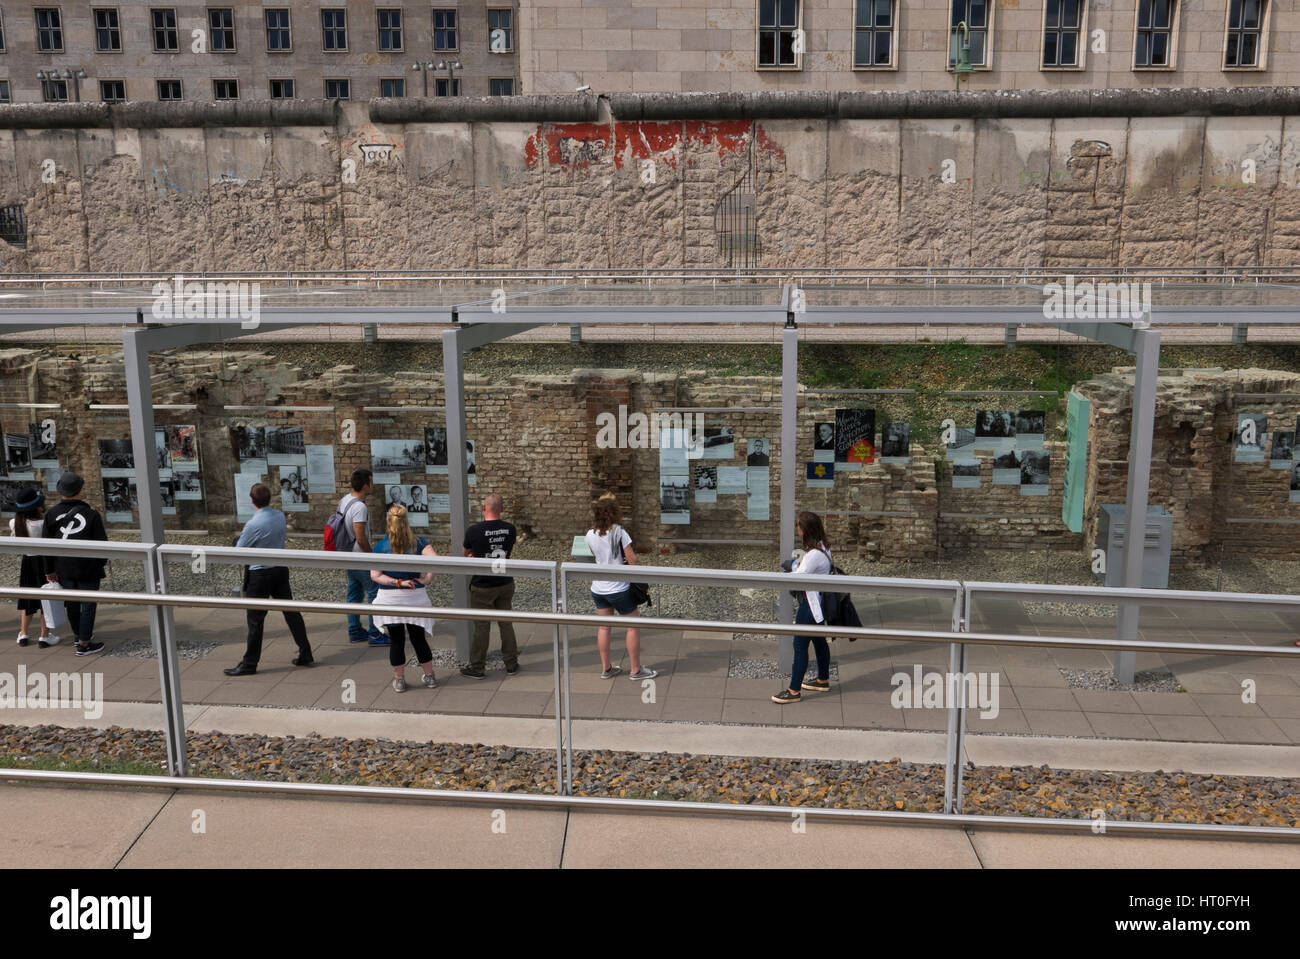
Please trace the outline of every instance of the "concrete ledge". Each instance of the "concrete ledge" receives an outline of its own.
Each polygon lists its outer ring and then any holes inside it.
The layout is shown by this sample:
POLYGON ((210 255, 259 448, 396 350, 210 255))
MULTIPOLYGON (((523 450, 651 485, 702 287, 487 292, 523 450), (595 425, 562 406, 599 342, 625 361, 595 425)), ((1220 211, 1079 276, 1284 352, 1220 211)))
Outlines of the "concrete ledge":
POLYGON ((167 128, 276 126, 336 126, 340 113, 339 102, 334 100, 249 100, 243 101, 155 103, 142 101, 117 104, 93 103, 21 104, 0 107, 0 129, 129 128, 143 129, 167 128))
POLYGON ((557 95, 549 96, 473 97, 408 98, 374 99, 368 104, 371 121, 384 123, 491 122, 590 122, 598 119, 600 103, 597 97, 586 95, 557 95))

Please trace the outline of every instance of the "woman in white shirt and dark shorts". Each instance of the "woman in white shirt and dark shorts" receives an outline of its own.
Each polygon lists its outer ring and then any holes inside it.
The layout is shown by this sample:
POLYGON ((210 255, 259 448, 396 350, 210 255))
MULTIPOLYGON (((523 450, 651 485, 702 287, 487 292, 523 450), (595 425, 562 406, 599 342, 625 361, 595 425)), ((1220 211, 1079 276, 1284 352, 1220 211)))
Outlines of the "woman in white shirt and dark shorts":
MULTIPOLYGON (((612 494, 605 494, 593 505, 594 527, 587 532, 585 539, 597 565, 636 565, 637 557, 631 546, 630 536, 618 523, 619 518, 616 500, 612 494)), ((592 582, 591 595, 599 615, 638 616, 637 606, 631 597, 630 584, 625 581, 597 581, 592 582)), ((625 636, 631 672, 628 678, 637 681, 654 678, 658 673, 641 665, 640 658, 639 628, 629 627, 625 636)), ((611 679, 621 671, 620 667, 612 664, 610 652, 611 640, 611 627, 599 627, 597 639, 602 666, 602 678, 611 679)))
MULTIPOLYGON (((826 637, 793 636, 794 654, 790 686, 771 697, 772 701, 781 704, 801 701, 801 689, 818 692, 829 690, 830 650, 826 637), (809 660, 808 649, 810 641, 814 647, 818 668, 818 678, 812 682, 805 679, 809 660)), ((832 566, 831 555, 825 543, 826 538, 822 521, 817 514, 804 510, 797 515, 796 536, 801 539, 803 555, 793 572, 818 575, 830 575, 832 566)), ((804 625, 824 623, 818 590, 798 593, 799 600, 795 623, 804 625)))

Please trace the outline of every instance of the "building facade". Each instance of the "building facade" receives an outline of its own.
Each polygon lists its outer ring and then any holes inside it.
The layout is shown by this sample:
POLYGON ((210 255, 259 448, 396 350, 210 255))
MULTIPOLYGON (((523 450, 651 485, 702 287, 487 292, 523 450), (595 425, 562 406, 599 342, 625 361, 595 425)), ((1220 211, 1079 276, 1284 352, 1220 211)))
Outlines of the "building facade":
POLYGON ((818 90, 952 90, 957 82, 951 67, 957 53, 954 26, 965 22, 973 70, 960 81, 964 89, 999 89, 1211 87, 1300 84, 1300 10, 1278 0, 658 0, 520 0, 522 89, 531 94, 566 93, 588 84, 595 93, 648 92, 818 90))
POLYGON ((366 3, 343 0, 273 3, 83 3, 37 4, 0 0, 0 102, 235 100, 509 95, 519 93, 517 8, 513 0, 366 3))

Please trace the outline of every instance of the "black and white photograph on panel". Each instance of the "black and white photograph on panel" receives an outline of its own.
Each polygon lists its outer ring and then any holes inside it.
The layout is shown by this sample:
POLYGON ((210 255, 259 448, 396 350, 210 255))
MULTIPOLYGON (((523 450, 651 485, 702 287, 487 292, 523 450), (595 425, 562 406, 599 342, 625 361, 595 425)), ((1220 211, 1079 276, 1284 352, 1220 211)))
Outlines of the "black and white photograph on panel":
POLYGON ((241 465, 241 472, 253 472, 249 464, 260 464, 264 472, 267 456, 266 426, 243 425, 231 427, 234 438, 237 458, 241 465))
POLYGON ((100 439, 97 444, 101 477, 115 479, 134 477, 134 462, 132 442, 130 439, 100 439))
POLYGON ((1300 502, 1300 463, 1295 463, 1292 468, 1290 476, 1290 489, 1289 502, 1300 502))
POLYGON ((688 479, 683 476, 661 476, 660 483, 661 523, 668 525, 684 525, 690 522, 688 479))
POLYGON ((1273 433, 1271 442, 1270 461, 1270 468, 1278 470, 1290 469, 1294 456, 1294 445, 1295 433, 1291 431, 1280 430, 1273 433))
POLYGON ((426 469, 424 445, 421 441, 413 439, 370 439, 371 467, 376 485, 396 485, 401 483, 401 475, 405 473, 423 473, 426 469))
POLYGON ((694 465, 692 469, 694 480, 694 495, 696 503, 716 503, 718 484, 717 468, 713 466, 694 465))
POLYGON ((747 440, 747 452, 746 465, 750 467, 763 467, 770 466, 770 451, 768 439, 757 438, 747 440))
POLYGON ((1016 413, 1015 428, 1016 448, 1022 450, 1042 450, 1044 441, 1046 416, 1045 411, 1027 410, 1021 410, 1016 413))
POLYGON ((1014 412, 1006 410, 978 410, 976 415, 975 436, 975 449, 996 452, 1003 452, 1014 448, 1015 427, 1014 412))
POLYGON ((177 515, 177 502, 175 485, 173 479, 160 479, 159 486, 159 493, 161 504, 161 511, 163 515, 177 515))
POLYGON ((1268 415, 1260 413, 1244 413, 1238 415, 1238 425, 1235 440, 1234 461, 1238 463, 1264 463, 1266 450, 1268 415))
POLYGON ((946 451, 946 458, 950 460, 960 460, 968 462, 974 458, 975 433, 973 427, 954 427, 950 436, 951 442, 945 441, 946 451))
POLYGON ((9 478, 16 480, 35 480, 35 475, 33 470, 29 434, 25 433, 4 433, 4 439, 6 472, 9 478))
POLYGON ((41 423, 34 423, 29 425, 29 432, 32 467, 38 469, 58 468, 57 435, 54 420, 48 419, 41 423))
POLYGON ((981 475, 981 461, 977 459, 952 461, 952 487, 956 489, 974 489, 979 488, 981 475))
POLYGON ((167 441, 166 427, 156 427, 155 432, 155 442, 159 479, 170 479, 172 472, 172 464, 170 448, 167 441))
POLYGON ((1015 450, 1008 450, 995 455, 993 461, 993 485, 1020 485, 1020 465, 1015 450))
POLYGON ((399 505, 406 508, 409 525, 413 527, 428 527, 429 501, 426 486, 421 484, 397 484, 385 486, 385 504, 386 510, 399 505))
POLYGON ((908 423, 893 422, 883 424, 881 434, 880 458, 883 463, 904 464, 909 463, 910 453, 910 427, 908 423))
POLYGON ((477 477, 476 452, 475 442, 471 440, 466 440, 466 461, 467 485, 476 485, 477 477))
POLYGON ((196 427, 192 425, 172 425, 165 428, 168 447, 172 469, 189 468, 197 469, 199 465, 198 443, 196 427))
POLYGON ((1049 491, 1051 452, 1038 450, 1024 450, 1016 452, 1020 462, 1020 486, 1022 495, 1046 496, 1049 491))
POLYGON ((813 461, 818 462, 834 462, 835 456, 835 428, 833 422, 816 422, 813 428, 814 448, 813 461))
POLYGON ((299 426, 266 427, 267 464, 275 466, 306 466, 305 432, 304 428, 299 426))
POLYGON ((279 482, 281 497, 281 507, 284 512, 307 512, 309 508, 309 488, 306 465, 279 467, 279 482))
POLYGON ((187 467, 183 468, 173 468, 172 480, 174 485, 176 498, 182 501, 198 501, 202 499, 200 476, 197 468, 187 467))
POLYGON ((875 462, 875 409, 837 409, 835 415, 835 454, 834 461, 840 469, 859 470, 861 465, 875 462))
POLYGON ((705 426, 704 431, 704 449, 702 459, 731 459, 735 457, 734 438, 734 427, 711 427, 705 426))
POLYGON ((426 427, 424 431, 425 437, 425 474, 446 474, 448 470, 448 460, 447 431, 445 427, 426 427))
POLYGON ((136 492, 134 480, 124 477, 110 477, 102 480, 106 522, 115 523, 129 523, 133 520, 132 510, 136 505, 136 492))

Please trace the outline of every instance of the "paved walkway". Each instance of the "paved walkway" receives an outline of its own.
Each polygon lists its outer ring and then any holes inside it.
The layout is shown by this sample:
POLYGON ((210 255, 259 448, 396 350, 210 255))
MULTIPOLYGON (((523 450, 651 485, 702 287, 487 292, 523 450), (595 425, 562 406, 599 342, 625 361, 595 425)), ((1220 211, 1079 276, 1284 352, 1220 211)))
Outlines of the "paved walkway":
POLYGON ((631 868, 892 867, 1005 868, 1054 866, 1076 868, 1300 868, 1300 844, 1143 838, 1108 835, 1059 836, 980 828, 976 830, 808 821, 801 833, 779 820, 743 821, 708 816, 474 807, 451 804, 261 796, 137 788, 104 789, 0 782, 0 868, 253 868, 276 867, 349 868, 402 867, 413 868, 631 868), (194 831, 200 810, 203 832, 194 831))
MULTIPOLYGON (((1300 744, 1300 659, 1139 654, 1138 669, 1169 668, 1187 692, 1108 692, 1069 688, 1060 668, 1109 668, 1101 652, 970 647, 968 668, 998 678, 998 716, 967 712, 970 734, 1195 743, 1300 744), (1253 681, 1255 702, 1243 702, 1243 681, 1253 681)), ((776 658, 776 640, 734 640, 718 634, 643 630, 643 661, 660 672, 651 689, 622 677, 602 681, 593 632, 575 629, 571 634, 572 706, 575 718, 934 732, 946 729, 946 711, 932 708, 893 708, 893 674, 947 669, 947 647, 918 643, 835 641, 831 652, 840 677, 830 694, 809 693, 802 703, 780 706, 768 701, 783 680, 729 678, 733 659, 776 658)), ((225 611, 179 610, 177 618, 180 640, 217 644, 207 655, 180 664, 184 702, 197 705, 242 705, 531 718, 553 715, 552 632, 545 627, 520 626, 522 672, 509 678, 498 665, 482 682, 464 678, 454 669, 438 668, 440 687, 430 692, 416 684, 400 696, 391 690, 387 649, 350 646, 338 616, 310 615, 307 621, 319 664, 310 670, 289 665, 295 650, 279 617, 269 617, 262 667, 257 676, 229 679, 221 670, 238 662, 243 650, 243 614, 225 611)), ((1210 609, 1180 613, 1152 608, 1143 612, 1143 639, 1249 644, 1291 649, 1297 628, 1274 613, 1238 613, 1232 620, 1210 609)), ((157 661, 109 656, 75 658, 69 644, 42 651, 5 642, 0 648, 0 670, 91 670, 104 673, 106 700, 158 701, 157 661)), ((1012 602, 986 603, 974 628, 1029 635, 1113 637, 1112 620, 1031 614, 1012 602)), ((914 600, 864 598, 858 605, 865 624, 909 629, 947 629, 949 613, 940 604, 914 600)), ((97 637, 113 648, 148 635, 141 609, 101 606, 97 637)), ((433 643, 447 658, 455 647, 451 635, 441 626, 433 643)), ((626 671, 621 633, 616 630, 614 649, 626 671)))

